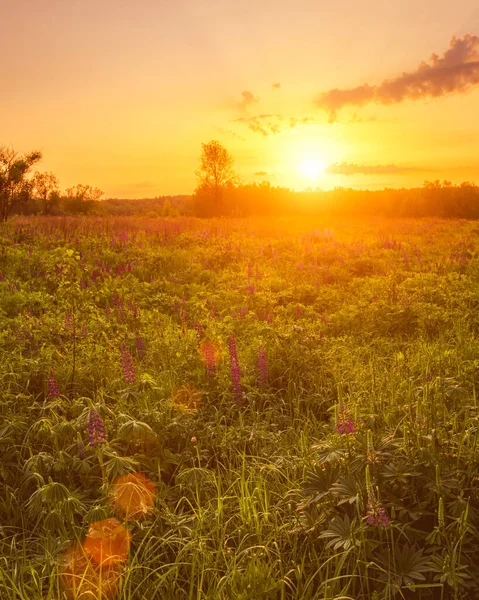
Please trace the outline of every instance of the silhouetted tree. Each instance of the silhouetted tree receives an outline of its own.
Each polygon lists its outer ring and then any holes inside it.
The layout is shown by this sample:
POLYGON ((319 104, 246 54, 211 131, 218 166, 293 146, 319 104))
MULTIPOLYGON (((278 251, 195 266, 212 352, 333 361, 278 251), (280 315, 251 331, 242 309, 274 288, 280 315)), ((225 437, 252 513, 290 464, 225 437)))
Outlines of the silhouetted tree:
POLYGON ((214 140, 202 145, 201 164, 200 168, 196 173, 199 182, 196 190, 197 208, 198 213, 204 216, 218 215, 224 213, 223 198, 224 191, 228 186, 232 186, 237 180, 237 177, 233 169, 233 159, 229 152, 217 140, 214 140))
POLYGON ((0 222, 5 222, 14 206, 19 202, 26 201, 30 198, 32 190, 32 182, 25 178, 33 165, 40 160, 42 155, 38 150, 24 155, 19 154, 12 149, 2 145, 0 148, 0 222))
POLYGON ((95 205, 100 199, 104 192, 97 188, 87 185, 79 184, 66 190, 65 205, 68 211, 73 213, 86 214, 91 213, 95 205))
POLYGON ((59 203, 60 197, 58 186, 59 183, 57 178, 52 172, 45 172, 43 173, 36 171, 32 180, 33 190, 33 197, 40 201, 42 209, 42 213, 46 215, 51 213, 53 207, 59 203))

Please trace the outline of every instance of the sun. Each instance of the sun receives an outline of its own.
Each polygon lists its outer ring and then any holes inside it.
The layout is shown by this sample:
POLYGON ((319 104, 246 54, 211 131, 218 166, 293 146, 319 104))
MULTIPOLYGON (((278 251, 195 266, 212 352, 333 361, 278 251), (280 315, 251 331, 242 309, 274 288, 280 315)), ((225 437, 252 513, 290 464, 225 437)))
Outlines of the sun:
POLYGON ((326 166, 322 160, 316 159, 309 159, 302 162, 299 166, 299 170, 309 179, 313 180, 317 178, 324 173, 326 166))

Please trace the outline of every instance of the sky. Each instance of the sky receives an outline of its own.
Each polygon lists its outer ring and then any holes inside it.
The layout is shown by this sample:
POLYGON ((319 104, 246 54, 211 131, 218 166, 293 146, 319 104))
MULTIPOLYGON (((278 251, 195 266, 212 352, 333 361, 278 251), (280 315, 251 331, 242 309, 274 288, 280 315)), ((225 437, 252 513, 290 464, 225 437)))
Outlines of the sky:
POLYGON ((479 5, 476 0, 404 0, 397 2, 379 0, 48 0, 4 0, 0 4, 0 143, 22 152, 40 149, 44 155, 38 170, 55 172, 63 189, 81 183, 101 188, 107 197, 138 198, 194 192, 202 144, 217 138, 233 156, 236 171, 244 183, 265 181, 294 189, 347 187, 375 189, 421 186, 425 180, 471 181, 479 184, 479 5))

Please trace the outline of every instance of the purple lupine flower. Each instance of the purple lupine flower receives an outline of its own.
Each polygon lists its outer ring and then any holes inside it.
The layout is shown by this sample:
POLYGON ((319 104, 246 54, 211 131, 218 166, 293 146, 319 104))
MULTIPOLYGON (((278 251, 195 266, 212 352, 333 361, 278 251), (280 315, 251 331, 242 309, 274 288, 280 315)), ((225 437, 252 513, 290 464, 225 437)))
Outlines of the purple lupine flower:
POLYGON ((338 434, 350 434, 354 433, 356 429, 353 421, 348 410, 344 410, 338 413, 337 418, 336 426, 338 434))
POLYGON ((136 348, 137 352, 141 359, 142 358, 143 358, 145 354, 145 347, 144 342, 142 336, 138 335, 137 335, 135 340, 136 348))
POLYGON ((128 351, 124 345, 121 350, 121 355, 122 367, 125 380, 128 383, 134 383, 136 380, 136 375, 132 356, 128 351))
POLYGON ((216 360, 214 344, 209 341, 205 341, 201 346, 201 351, 205 364, 206 362, 207 375, 211 378, 215 376, 216 372, 216 360))
POLYGON ((236 341, 233 335, 231 335, 228 340, 229 351, 230 357, 230 368, 232 387, 233 396, 236 403, 239 404, 243 401, 243 395, 241 386, 239 362, 237 354, 236 341))
POLYGON ((74 325, 73 324, 73 316, 71 312, 69 311, 67 311, 65 317, 65 329, 69 332, 73 332, 74 325))
POLYGON ((48 383, 48 397, 53 398, 58 398, 60 395, 58 386, 57 382, 53 373, 53 371, 50 371, 50 373, 48 383))
POLYGON ((260 346, 258 353, 258 363, 260 375, 260 387, 264 387, 268 379, 268 369, 267 358, 266 353, 263 346, 260 346))
POLYGON ((137 305, 133 302, 130 302, 128 306, 128 307, 131 312, 133 317, 136 318, 138 317, 138 309, 137 305))
POLYGON ((387 527, 389 525, 390 521, 389 517, 385 508, 381 504, 375 497, 370 497, 367 508, 367 517, 366 522, 370 525, 383 527, 387 527))
POLYGON ((89 442, 92 447, 106 443, 105 439, 104 428, 103 422, 100 415, 93 407, 90 411, 88 426, 89 442))
POLYGON ((195 322, 194 326, 198 339, 200 339, 204 332, 204 328, 202 324, 198 322, 195 322))

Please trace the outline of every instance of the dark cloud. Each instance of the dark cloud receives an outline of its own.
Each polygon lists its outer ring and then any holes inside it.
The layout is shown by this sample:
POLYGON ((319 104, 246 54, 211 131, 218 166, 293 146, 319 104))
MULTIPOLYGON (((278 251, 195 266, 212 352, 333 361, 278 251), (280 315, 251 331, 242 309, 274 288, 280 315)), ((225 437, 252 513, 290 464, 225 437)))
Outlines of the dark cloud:
POLYGON ((327 167, 325 171, 326 173, 334 175, 372 174, 400 174, 414 170, 413 168, 405 167, 399 167, 393 164, 387 165, 366 166, 344 163, 339 164, 335 163, 327 167))
POLYGON ((286 130, 295 128, 300 125, 315 123, 315 119, 312 117, 287 117, 276 114, 260 114, 260 115, 249 117, 244 117, 234 120, 234 122, 243 124, 251 131, 258 133, 264 136, 276 135, 286 130))
POLYGON ((281 85, 280 83, 273 83, 272 86, 273 89, 280 89, 281 85))
POLYGON ((405 72, 401 75, 392 79, 384 80, 381 84, 374 86, 366 84, 349 89, 332 89, 320 95, 316 100, 316 105, 329 112, 329 119, 331 123, 336 120, 338 111, 345 106, 355 106, 360 107, 370 103, 385 104, 401 103, 405 100, 414 100, 422 98, 432 98, 454 93, 465 92, 475 85, 479 84, 479 36, 468 34, 461 38, 453 37, 448 48, 440 58, 436 53, 431 55, 429 62, 421 62, 415 71, 405 72))
POLYGON ((255 96, 254 95, 251 91, 246 90, 242 92, 242 101, 238 103, 238 107, 243 111, 248 109, 248 107, 259 102, 259 98, 255 96))

